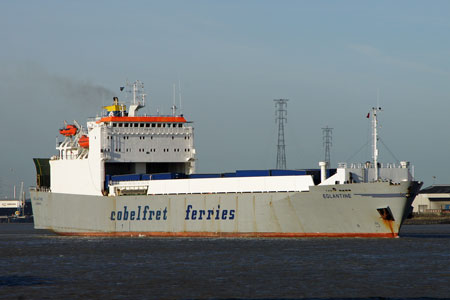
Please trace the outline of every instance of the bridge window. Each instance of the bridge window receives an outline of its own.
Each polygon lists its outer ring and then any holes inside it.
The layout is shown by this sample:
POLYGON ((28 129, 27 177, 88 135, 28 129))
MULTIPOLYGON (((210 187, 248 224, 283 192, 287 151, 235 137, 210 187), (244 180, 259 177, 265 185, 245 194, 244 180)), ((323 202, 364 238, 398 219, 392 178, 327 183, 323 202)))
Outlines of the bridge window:
POLYGON ((178 127, 181 127, 179 128, 183 127, 183 124, 179 123, 181 124, 178 124, 178 127))
POLYGON ((150 123, 145 123, 145 127, 150 127, 150 123))
POLYGON ((114 127, 117 127, 117 123, 112 123, 113 128, 114 127))
POLYGON ((118 123, 118 127, 123 127, 123 123, 118 123))
POLYGON ((124 123, 124 127, 128 127, 129 125, 129 123, 124 123))

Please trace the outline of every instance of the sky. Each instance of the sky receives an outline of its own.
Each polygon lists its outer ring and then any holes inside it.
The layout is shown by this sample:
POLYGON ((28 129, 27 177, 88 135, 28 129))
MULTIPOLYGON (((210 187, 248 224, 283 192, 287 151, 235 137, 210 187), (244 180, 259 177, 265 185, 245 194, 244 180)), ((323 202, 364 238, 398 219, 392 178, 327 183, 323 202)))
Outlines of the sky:
POLYGON ((187 119, 194 122, 198 172, 222 172, 240 169, 267 169, 276 167, 277 130, 274 99, 289 98, 285 137, 287 168, 317 168, 324 155, 322 127, 332 127, 331 167, 340 162, 364 162, 371 159, 370 144, 370 123, 366 116, 372 106, 380 106, 380 162, 411 161, 417 181, 424 181, 424 186, 434 184, 450 184, 450 117, 450 1, 233 1, 47 1, 1 0, 0 8, 0 198, 12 197, 13 186, 24 182, 25 188, 35 185, 34 157, 49 157, 56 154, 55 143, 64 120, 85 124, 87 118, 99 115, 102 106, 112 103, 112 96, 121 96, 119 89, 127 81, 141 80, 149 97, 144 113, 171 113, 173 83, 179 84, 182 98, 181 110, 187 119))

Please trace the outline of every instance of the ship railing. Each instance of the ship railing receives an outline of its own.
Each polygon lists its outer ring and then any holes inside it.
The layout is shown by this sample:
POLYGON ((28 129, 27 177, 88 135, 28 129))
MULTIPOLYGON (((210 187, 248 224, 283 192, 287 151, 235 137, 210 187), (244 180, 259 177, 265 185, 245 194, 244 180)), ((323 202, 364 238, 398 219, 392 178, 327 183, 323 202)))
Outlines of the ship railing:
POLYGON ((97 117, 89 117, 87 118, 87 122, 94 122, 98 121, 103 117, 99 116, 95 116, 97 117))
POLYGON ((31 192, 32 191, 35 191, 50 192, 50 188, 49 187, 45 187, 41 186, 42 187, 37 186, 33 186, 29 188, 31 192))
POLYGON ((109 194, 112 195, 123 195, 132 193, 143 194, 147 194, 147 193, 149 186, 147 181, 140 182, 138 181, 111 181, 109 187, 109 194))
MULTIPOLYGON (((342 163, 338 163, 338 168, 360 169, 365 169, 370 168, 368 169, 374 168, 374 165, 371 163, 346 163, 340 162, 342 163)), ((391 163, 379 163, 379 164, 378 168, 393 169, 404 168, 401 164, 391 163)), ((409 165, 406 166, 409 167, 409 165)))
POLYGON ((188 128, 164 128, 142 127, 132 127, 132 130, 128 127, 114 127, 112 130, 113 133, 125 134, 129 135, 138 134, 152 134, 156 135, 160 134, 165 135, 177 135, 186 134, 190 133, 188 128), (137 130, 133 129, 136 128, 137 130))

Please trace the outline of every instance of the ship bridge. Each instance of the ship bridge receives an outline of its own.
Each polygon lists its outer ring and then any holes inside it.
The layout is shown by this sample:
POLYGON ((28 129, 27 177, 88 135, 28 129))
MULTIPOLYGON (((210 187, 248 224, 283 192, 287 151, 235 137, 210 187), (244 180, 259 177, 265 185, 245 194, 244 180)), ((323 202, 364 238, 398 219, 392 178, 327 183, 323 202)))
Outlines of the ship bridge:
POLYGON ((194 172, 193 164, 195 160, 194 137, 192 125, 182 116, 139 116, 134 117, 124 116, 111 116, 101 118, 94 122, 88 123, 88 128, 93 138, 100 139, 99 151, 105 155, 105 173, 111 175, 141 173, 180 172, 189 174, 194 172))

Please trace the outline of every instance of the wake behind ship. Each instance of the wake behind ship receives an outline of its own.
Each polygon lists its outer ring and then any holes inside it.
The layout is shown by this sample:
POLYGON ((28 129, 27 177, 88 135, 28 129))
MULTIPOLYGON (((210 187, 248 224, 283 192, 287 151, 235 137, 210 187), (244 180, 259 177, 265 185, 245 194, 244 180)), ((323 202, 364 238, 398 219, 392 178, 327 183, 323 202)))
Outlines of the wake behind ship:
POLYGON ((326 163, 320 162, 320 169, 280 170, 240 170, 231 173, 209 174, 195 174, 194 126, 181 115, 176 115, 175 106, 171 116, 140 116, 137 111, 146 105, 141 82, 136 82, 132 87, 133 100, 128 108, 115 97, 112 105, 104 107, 103 116, 88 120, 86 129, 75 121, 60 130, 65 139, 57 145, 58 154, 48 159, 34 159, 38 175, 37 186, 30 190, 36 229, 47 229, 63 235, 114 236, 174 236, 209 237, 397 237, 404 220, 411 210, 411 204, 422 183, 413 180, 408 162, 401 162, 399 166, 391 164, 384 166, 377 162, 376 135, 378 107, 372 110, 374 137, 374 162, 361 164, 340 164, 337 169, 328 169, 326 163))

